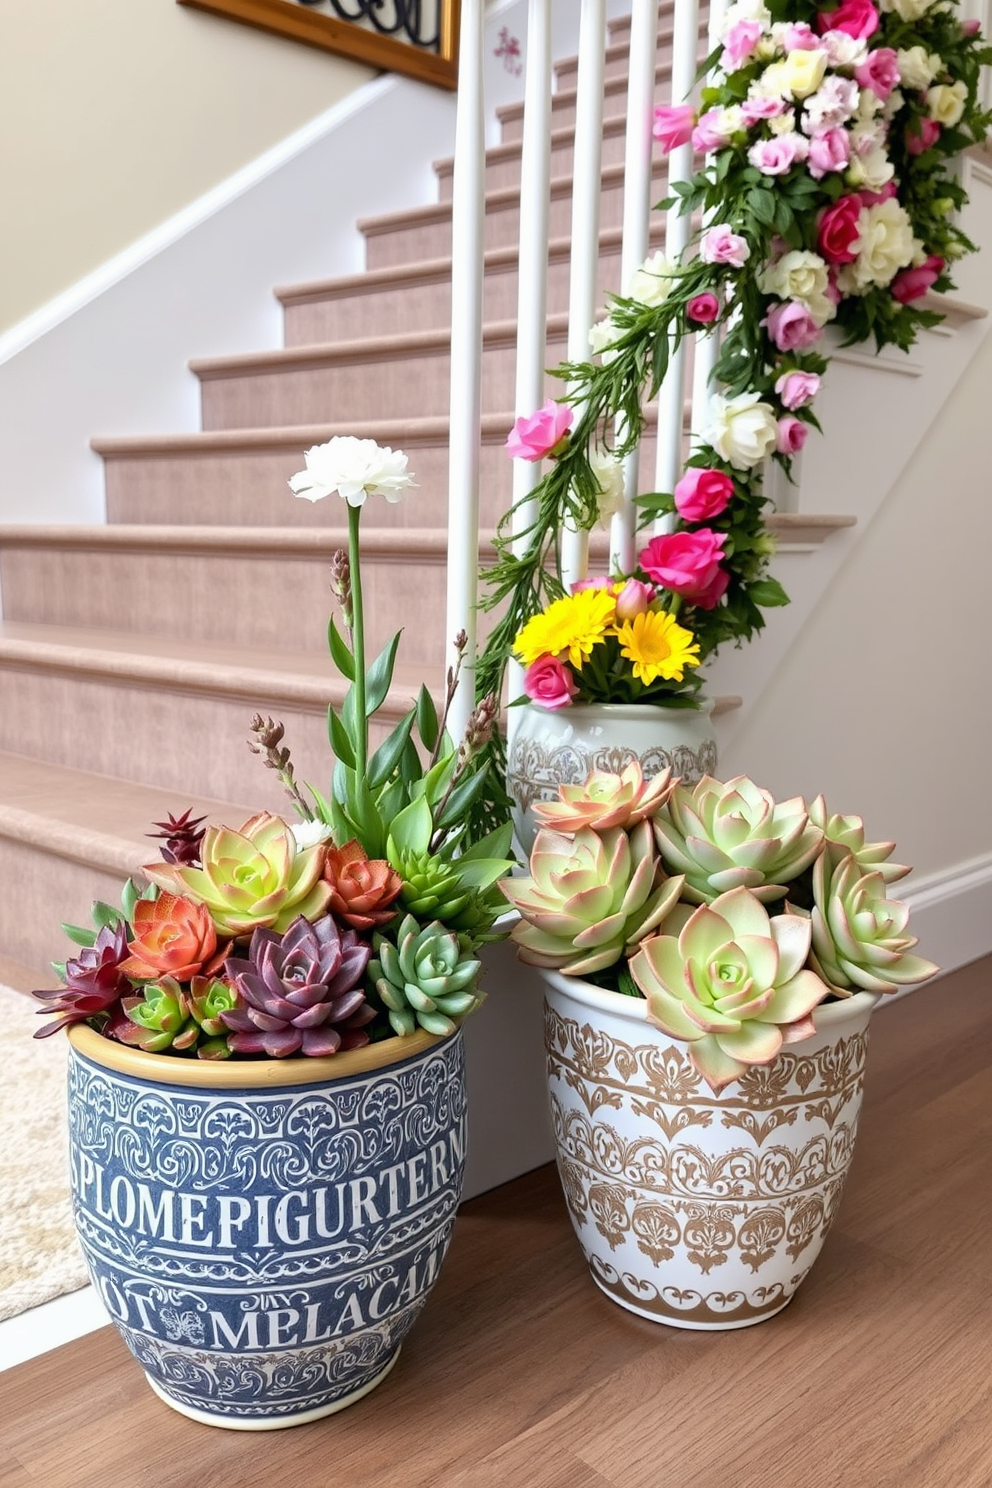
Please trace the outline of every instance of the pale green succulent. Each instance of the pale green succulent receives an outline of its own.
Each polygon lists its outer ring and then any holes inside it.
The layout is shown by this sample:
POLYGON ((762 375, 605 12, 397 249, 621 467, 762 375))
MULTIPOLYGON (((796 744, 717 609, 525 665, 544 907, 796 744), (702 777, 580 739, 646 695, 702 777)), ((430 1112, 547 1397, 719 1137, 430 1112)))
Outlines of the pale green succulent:
POLYGON ((905 934, 910 910, 904 903, 886 899, 886 883, 880 870, 865 871, 851 852, 836 844, 828 844, 813 869, 812 950, 811 963, 833 990, 844 996, 860 990, 886 993, 933 976, 940 968, 912 952, 918 938, 905 934))
POLYGON ((828 814, 824 798, 821 794, 809 806, 810 821, 822 831, 827 842, 850 851, 865 872, 874 870, 880 873, 885 883, 890 884, 906 876, 910 871, 910 867, 888 861, 895 847, 895 842, 869 843, 865 841, 864 823, 860 817, 852 815, 828 814))
POLYGON ((572 838, 546 828, 538 831, 530 859, 532 877, 503 880, 501 889, 523 918, 511 933, 522 961, 578 977, 612 966, 660 924, 676 902, 682 888, 682 877, 663 878, 649 822, 640 822, 629 832, 616 826, 600 832, 581 827, 572 838))
POLYGON ((811 936, 810 922, 803 916, 777 915, 772 918, 752 891, 737 887, 694 911, 677 936, 662 934, 646 941, 630 962, 630 973, 647 1000, 649 1021, 674 1039, 687 1042, 689 1058, 715 1092, 741 1075, 752 1065, 770 1063, 785 1042, 795 1042, 815 1032, 810 1011, 828 995, 829 988, 806 966, 811 936))
POLYGON ((391 1026, 400 1037, 412 1034, 418 1025, 431 1034, 451 1034, 457 1026, 456 1020, 475 1010, 483 999, 476 986, 481 963, 466 952, 462 939, 437 921, 422 927, 412 915, 406 915, 395 932, 395 941, 382 933, 374 936, 375 956, 369 963, 368 976, 386 1008, 391 1026))
POLYGON ((816 857, 824 840, 821 829, 810 821, 804 800, 798 796, 777 804, 771 794, 743 775, 723 783, 705 775, 693 788, 677 786, 666 806, 654 817, 654 829, 663 862, 670 871, 685 874, 684 899, 695 904, 709 903, 730 889, 746 887, 762 902, 771 902, 786 895, 787 887, 816 857))

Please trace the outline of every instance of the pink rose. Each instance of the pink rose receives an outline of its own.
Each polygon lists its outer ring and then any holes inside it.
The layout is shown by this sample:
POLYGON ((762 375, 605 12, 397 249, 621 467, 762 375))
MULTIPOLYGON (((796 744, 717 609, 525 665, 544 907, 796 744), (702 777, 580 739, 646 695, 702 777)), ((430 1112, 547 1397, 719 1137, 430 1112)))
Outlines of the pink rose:
POLYGON ((772 304, 762 324, 767 328, 771 340, 779 350, 787 352, 808 349, 820 339, 821 328, 804 304, 799 301, 772 304))
POLYGON ((906 269, 897 274, 891 285, 891 293, 898 302, 907 304, 919 298, 930 290, 944 268, 944 260, 940 256, 930 255, 922 265, 906 269))
POLYGON ((818 249, 823 258, 832 264, 852 263, 856 260, 860 242, 859 224, 862 207, 859 195, 848 195, 840 198, 820 215, 818 227, 818 249))
POLYGON ((762 35, 762 27, 759 22, 752 20, 742 20, 731 26, 724 40, 724 51, 720 60, 720 65, 724 72, 733 72, 749 59, 762 35))
POLYGON ((981 30, 981 21, 977 19, 972 19, 961 22, 960 27, 962 36, 972 37, 978 35, 981 30))
POLYGON ((691 104, 655 107, 652 133, 666 154, 690 140, 695 120, 695 112, 691 104))
POLYGON ((546 710, 555 710, 570 705, 579 690, 566 666, 554 656, 547 655, 539 658, 526 669, 523 679, 523 688, 529 698, 546 710))
POLYGON ((818 180, 828 173, 842 170, 847 166, 850 156, 850 140, 846 130, 835 126, 814 137, 810 141, 808 161, 810 175, 818 180))
POLYGON ((905 130, 905 143, 907 151, 910 155, 917 156, 936 144, 941 132, 941 126, 937 121, 929 118, 921 118, 914 120, 905 130))
POLYGON ((733 232, 728 224, 719 224, 710 228, 703 234, 700 242, 699 255, 704 262, 712 264, 724 264, 738 268, 742 267, 750 255, 750 249, 745 238, 733 232))
POLYGON ((612 589, 612 581, 607 575, 588 577, 573 582, 570 587, 571 594, 576 594, 584 590, 599 589, 612 589))
POLYGON ((571 407, 549 399, 539 410, 529 416, 522 416, 517 419, 506 441, 506 450, 510 456, 533 462, 555 452, 566 436, 574 420, 574 412, 571 407))
POLYGON ((864 206, 873 206, 897 196, 897 190, 895 182, 890 179, 878 192, 860 191, 857 195, 864 206))
POLYGON ((809 143, 803 135, 794 132, 756 142, 748 151, 748 158, 751 164, 765 175, 778 176, 786 174, 797 161, 805 160, 809 152, 809 143))
POLYGON ((856 39, 866 39, 875 33, 879 25, 879 14, 871 0, 842 0, 837 9, 821 12, 816 19, 817 29, 821 36, 829 30, 839 30, 856 39))
POLYGON ((708 585, 691 596, 691 603, 698 609, 713 609, 720 601, 728 588, 730 577, 728 571, 719 567, 708 585))
POLYGON ((720 127, 720 121, 724 111, 719 108, 713 108, 701 115, 691 135, 693 148, 697 153, 704 153, 722 148, 731 140, 733 134, 720 127))
POLYGON ((631 620, 636 616, 646 612, 655 597, 654 586, 632 578, 627 580, 616 601, 616 617, 619 622, 631 620))
POLYGON ((790 456, 800 451, 805 444, 808 432, 807 425, 791 415, 787 415, 778 421, 778 433, 776 443, 776 449, 778 453, 790 456))
POLYGON ((675 506, 682 518, 689 522, 708 521, 724 510, 734 493, 734 484, 730 475, 715 469, 690 467, 675 486, 674 495, 675 506))
POLYGON ((813 400, 820 388, 821 379, 818 374, 798 370, 794 370, 781 375, 775 383, 774 389, 784 407, 791 410, 803 407, 813 400))
POLYGON ((786 24, 782 37, 782 45, 787 54, 797 50, 815 50, 819 48, 819 40, 806 22, 786 24))
POLYGON ((900 80, 897 54, 893 48, 881 47, 869 52, 863 63, 855 69, 855 79, 861 87, 870 89, 883 103, 888 98, 900 80))
POLYGON ((698 324, 705 325, 710 324, 718 318, 720 308, 718 298, 710 292, 704 292, 692 298, 686 305, 687 318, 698 324))
MULTIPOLYGON (((727 535, 702 528, 691 532, 685 531, 656 536, 639 555, 639 565, 656 583, 694 603, 701 603, 699 596, 709 597, 718 585, 722 573, 720 561, 727 535)), ((726 582, 711 604, 702 607, 713 607, 726 589, 726 582)))
POLYGON ((742 119, 749 128, 759 121, 775 118, 785 112, 786 105, 784 99, 769 97, 756 97, 746 99, 741 106, 742 119))

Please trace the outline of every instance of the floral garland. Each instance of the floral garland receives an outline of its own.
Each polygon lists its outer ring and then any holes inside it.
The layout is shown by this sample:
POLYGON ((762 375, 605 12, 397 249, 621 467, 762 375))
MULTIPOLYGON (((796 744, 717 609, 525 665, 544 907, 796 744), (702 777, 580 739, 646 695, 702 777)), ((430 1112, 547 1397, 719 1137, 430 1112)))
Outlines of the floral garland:
POLYGON ((505 607, 478 665, 478 696, 498 693, 511 653, 527 665, 528 694, 546 707, 566 706, 574 699, 692 705, 700 676, 691 670, 729 640, 742 642, 764 627, 763 609, 789 602, 767 569, 775 545, 764 521, 763 463, 771 457, 787 471, 816 421, 812 406, 828 362, 822 343, 825 326, 835 324, 848 344, 870 340, 909 349, 920 330, 942 319, 919 303, 928 290, 952 290, 949 264, 974 248, 954 219, 968 199, 948 163, 987 134, 992 115, 978 104, 979 70, 992 59, 975 22, 960 22, 949 0, 846 0, 825 10, 808 0, 737 0, 725 14, 721 45, 707 60, 701 112, 686 103, 655 110, 654 135, 666 152, 690 141, 705 163, 661 205, 704 216, 686 254, 674 261, 652 253, 589 336, 594 358, 556 369, 571 386, 566 399, 518 420, 506 446, 515 457, 553 462, 534 490, 524 552, 503 518, 484 608, 505 607), (594 580, 614 602, 612 612, 564 594, 560 537, 566 526, 587 532, 618 508, 618 462, 638 444, 644 427, 643 398, 655 398, 682 337, 699 329, 721 332, 706 423, 674 491, 636 496, 641 527, 662 519, 632 573, 594 580), (677 618, 674 662, 664 677, 665 643, 653 619, 651 636, 633 637, 629 622, 647 614, 677 618), (628 579, 643 586, 626 604, 621 599, 628 579))

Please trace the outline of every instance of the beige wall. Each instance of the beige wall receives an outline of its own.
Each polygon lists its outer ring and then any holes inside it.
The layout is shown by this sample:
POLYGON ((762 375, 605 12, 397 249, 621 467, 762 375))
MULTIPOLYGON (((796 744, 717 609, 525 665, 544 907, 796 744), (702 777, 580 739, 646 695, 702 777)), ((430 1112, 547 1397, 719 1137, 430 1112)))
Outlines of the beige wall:
POLYGON ((25 317, 373 76, 366 67, 164 0, 79 0, 54 6, 23 0, 0 1, 0 332, 25 317))
POLYGON ((863 814, 870 835, 897 839, 897 860, 913 864, 921 874, 939 872, 992 851, 992 797, 987 786, 992 718, 992 579, 992 502, 989 498, 988 413, 992 371, 992 336, 987 337, 932 431, 842 568, 720 766, 750 772, 775 791, 813 795, 822 789, 832 810, 863 814))

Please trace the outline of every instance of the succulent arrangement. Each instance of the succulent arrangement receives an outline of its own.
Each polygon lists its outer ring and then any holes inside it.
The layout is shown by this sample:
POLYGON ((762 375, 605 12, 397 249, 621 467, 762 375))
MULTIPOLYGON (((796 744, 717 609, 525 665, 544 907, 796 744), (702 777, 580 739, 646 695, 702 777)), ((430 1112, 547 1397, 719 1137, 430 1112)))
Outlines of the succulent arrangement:
POLYGON ((887 898, 888 886, 910 870, 889 860, 895 844, 867 841, 860 817, 829 814, 822 796, 809 805, 799 796, 780 802, 745 776, 722 782, 707 776, 690 789, 666 772, 646 782, 636 761, 619 774, 596 772, 581 786, 559 787, 560 801, 533 805, 541 825, 530 857, 530 876, 503 881, 500 889, 522 917, 510 933, 522 961, 647 1001, 647 1020, 686 1046, 691 1061, 715 1091, 814 1032, 811 1014, 820 1003, 866 991, 884 994, 931 977, 939 968, 915 953, 905 904, 887 898))
POLYGON ((482 756, 497 713, 493 698, 482 699, 457 744, 445 729, 467 642, 459 635, 440 716, 425 686, 390 734, 372 751, 368 727, 391 687, 399 634, 370 663, 365 656, 359 517, 372 493, 394 502, 412 482, 405 455, 365 440, 339 437, 306 452, 306 468, 289 483, 297 495, 315 501, 336 493, 348 503, 349 546, 332 561, 332 589, 341 605, 342 628, 329 621, 330 656, 348 684, 340 710, 329 707, 328 730, 335 761, 328 790, 298 782, 281 723, 255 715, 250 746, 283 783, 298 821, 261 811, 240 826, 208 825, 188 811, 155 824, 162 857, 123 887, 120 907, 96 903, 91 927, 64 926, 79 952, 56 967, 61 986, 34 993, 51 1017, 36 1038, 83 1020, 110 1039, 151 1052, 205 1059, 332 1055, 388 1036, 447 1035, 482 1002, 478 948, 505 933, 496 923, 507 911, 498 883, 512 868, 509 825, 475 834, 469 814, 485 789, 489 764, 482 756))

